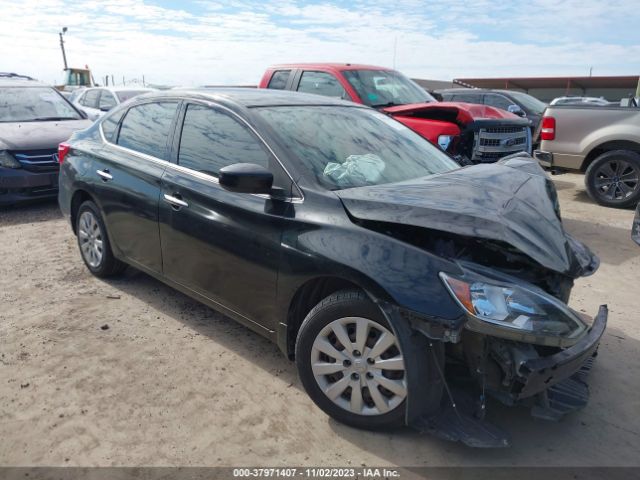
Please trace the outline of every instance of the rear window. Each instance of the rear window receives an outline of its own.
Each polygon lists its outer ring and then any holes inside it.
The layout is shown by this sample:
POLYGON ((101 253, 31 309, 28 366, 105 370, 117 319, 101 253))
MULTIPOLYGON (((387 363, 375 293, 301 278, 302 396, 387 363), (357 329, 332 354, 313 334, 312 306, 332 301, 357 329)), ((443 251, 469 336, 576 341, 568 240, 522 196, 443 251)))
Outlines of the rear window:
POLYGON ((98 103, 100 95, 100 90, 95 89, 93 90, 88 90, 85 94, 80 101, 80 104, 87 107, 98 109, 98 103))
POLYGON ((77 120, 82 118, 78 112, 74 109, 68 101, 52 88, 48 87, 5 87, 0 89, 0 122, 24 122, 70 120, 77 120))
POLYGON ((117 135, 117 128, 120 121, 125 111, 126 110, 122 110, 111 115, 106 116, 102 122, 101 126, 105 139, 110 142, 115 142, 117 135))
POLYGON ((278 89, 282 90, 286 88, 286 86, 291 70, 282 70, 274 72, 272 76, 267 87, 267 88, 272 89, 278 89))
POLYGON ((132 150, 162 159, 167 159, 167 145, 172 123, 178 104, 174 102, 160 102, 143 104, 130 108, 121 124, 117 144, 132 150))

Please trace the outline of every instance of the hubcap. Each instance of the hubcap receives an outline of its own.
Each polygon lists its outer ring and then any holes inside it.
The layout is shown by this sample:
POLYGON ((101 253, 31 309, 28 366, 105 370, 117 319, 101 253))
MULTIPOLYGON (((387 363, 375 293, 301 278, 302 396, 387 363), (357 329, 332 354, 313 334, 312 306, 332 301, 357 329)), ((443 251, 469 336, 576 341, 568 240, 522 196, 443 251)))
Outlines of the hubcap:
POLYGON ((96 218, 91 211, 86 211, 81 214, 79 221, 78 238, 79 236, 81 253, 84 259, 91 267, 95 268, 99 266, 102 260, 103 252, 103 240, 101 230, 96 218))
POLYGON ((406 398, 407 392, 404 360, 396 338, 388 329, 369 319, 358 317, 343 317, 332 322, 322 329, 314 341, 311 352, 311 363, 314 377, 319 387, 332 402, 344 409, 358 415, 381 415, 394 409, 406 398))
POLYGON ((640 171, 635 165, 623 160, 612 160, 600 166, 595 175, 595 185, 598 195, 608 200, 623 200, 634 194, 634 193, 640 186, 640 171))

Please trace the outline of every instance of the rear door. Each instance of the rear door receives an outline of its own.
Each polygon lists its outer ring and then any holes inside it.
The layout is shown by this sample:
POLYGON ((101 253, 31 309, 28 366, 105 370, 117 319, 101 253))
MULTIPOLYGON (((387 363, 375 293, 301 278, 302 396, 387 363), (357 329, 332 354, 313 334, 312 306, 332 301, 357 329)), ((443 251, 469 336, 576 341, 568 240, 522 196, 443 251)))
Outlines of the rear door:
POLYGON ((274 186, 280 186, 289 193, 291 182, 264 144, 244 122, 228 110, 207 104, 190 103, 184 106, 176 139, 175 165, 167 169, 164 175, 160 205, 160 227, 164 276, 188 288, 214 303, 226 308, 228 313, 249 326, 273 331, 276 327, 267 320, 272 318, 280 253, 280 240, 283 222, 290 205, 287 201, 273 199, 269 196, 233 193, 222 188, 217 182, 219 168, 236 163, 252 163, 264 166, 274 173, 274 186))
POLYGON ((141 268, 160 274, 162 265, 158 224, 158 207, 161 177, 168 163, 168 144, 174 128, 179 103, 175 100, 145 103, 133 106, 127 110, 119 124, 114 124, 109 117, 102 125, 106 142, 105 153, 97 161, 95 167, 95 189, 103 210, 107 228, 113 248, 128 261, 141 268))

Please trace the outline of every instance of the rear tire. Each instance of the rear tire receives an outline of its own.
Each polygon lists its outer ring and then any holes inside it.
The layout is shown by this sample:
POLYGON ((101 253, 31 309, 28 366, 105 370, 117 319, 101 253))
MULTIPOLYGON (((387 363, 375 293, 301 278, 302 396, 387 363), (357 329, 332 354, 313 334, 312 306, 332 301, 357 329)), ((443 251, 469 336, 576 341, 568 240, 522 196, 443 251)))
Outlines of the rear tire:
POLYGON ((404 425, 408 389, 406 368, 410 368, 402 354, 399 342, 381 311, 362 291, 344 290, 335 293, 324 299, 309 312, 299 331, 296 344, 296 363, 302 384, 313 401, 327 414, 340 422, 357 428, 372 429, 392 428, 404 425))
POLYGON ((101 215, 97 207, 94 202, 89 200, 82 203, 79 208, 76 217, 76 231, 78 244, 83 261, 92 274, 101 278, 113 276, 120 274, 126 269, 127 265, 123 262, 115 258, 111 249, 106 229, 101 215))
POLYGON ((626 208, 636 205, 640 200, 640 154, 636 152, 627 150, 612 150, 604 153, 596 158, 588 167, 585 174, 585 183, 587 191, 590 197, 599 204, 607 207, 626 208))

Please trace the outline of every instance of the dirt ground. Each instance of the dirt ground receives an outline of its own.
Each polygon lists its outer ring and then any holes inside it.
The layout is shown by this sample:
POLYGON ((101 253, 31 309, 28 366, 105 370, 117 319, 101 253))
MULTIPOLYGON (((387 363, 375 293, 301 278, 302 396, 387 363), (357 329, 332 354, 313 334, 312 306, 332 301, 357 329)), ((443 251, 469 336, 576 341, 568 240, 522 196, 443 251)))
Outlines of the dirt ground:
POLYGON ((586 197, 581 175, 554 176, 559 192, 565 228, 599 254, 602 264, 595 276, 577 281, 571 303, 574 308, 594 315, 601 303, 610 305, 610 319, 591 378, 591 400, 587 408, 555 424, 530 418, 528 411, 489 404, 489 418, 512 433, 513 446, 506 450, 474 450, 407 430, 390 433, 372 433, 355 430, 328 419, 303 392, 294 367, 271 343, 229 319, 131 268, 122 279, 103 281, 91 276, 81 261, 72 232, 54 202, 0 211, 0 465, 61 465, 104 466, 136 465, 265 466, 385 466, 519 465, 536 466, 639 466, 640 430, 640 318, 638 314, 640 291, 640 248, 629 239, 633 212, 597 207, 586 197))

